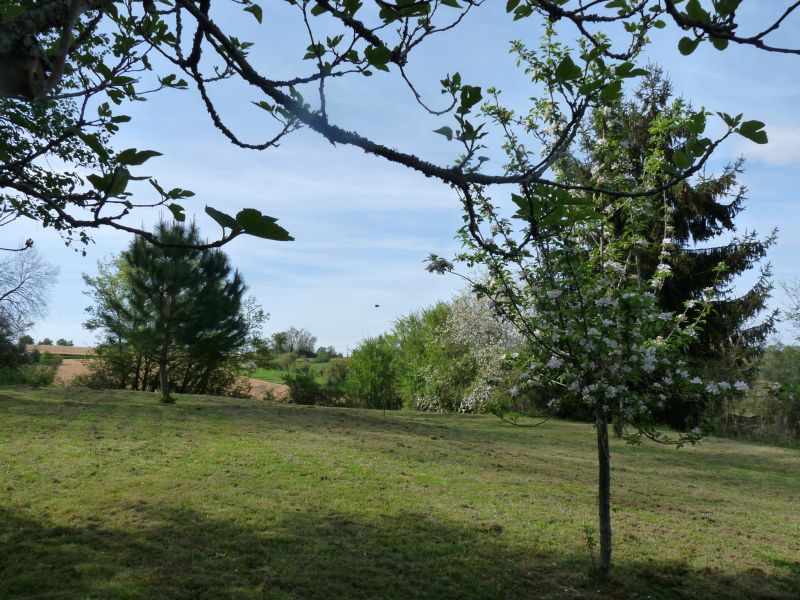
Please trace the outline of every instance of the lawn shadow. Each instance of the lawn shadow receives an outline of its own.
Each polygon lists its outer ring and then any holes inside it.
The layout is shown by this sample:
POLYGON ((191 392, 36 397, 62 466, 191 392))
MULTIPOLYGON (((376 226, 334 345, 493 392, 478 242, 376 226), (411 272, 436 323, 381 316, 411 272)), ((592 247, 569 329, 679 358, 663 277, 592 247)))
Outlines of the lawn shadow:
POLYGON ((501 527, 458 527, 437 520, 422 512, 377 516, 369 522, 343 514, 300 512, 258 516, 249 524, 229 521, 189 510, 152 506, 142 501, 116 510, 115 518, 125 517, 125 528, 106 528, 100 518, 64 526, 33 519, 18 512, 0 511, 0 598, 169 598, 173 599, 280 598, 314 599, 499 598, 796 598, 800 590, 798 564, 788 565, 781 577, 769 577, 758 570, 728 575, 707 570, 695 571, 680 562, 616 564, 611 584, 599 591, 590 573, 589 557, 541 553, 506 539, 501 527))

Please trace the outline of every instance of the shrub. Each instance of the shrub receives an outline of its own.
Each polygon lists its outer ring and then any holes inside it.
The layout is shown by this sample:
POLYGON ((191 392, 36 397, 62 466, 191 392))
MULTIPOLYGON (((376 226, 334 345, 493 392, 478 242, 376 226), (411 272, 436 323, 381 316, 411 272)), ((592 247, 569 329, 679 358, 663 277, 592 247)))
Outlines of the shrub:
POLYGON ((290 366, 296 362, 298 357, 295 353, 291 352, 287 352, 279 355, 274 359, 274 362, 280 370, 287 370, 290 366))
POLYGON ((325 389, 317 383, 315 375, 309 365, 305 364, 291 369, 284 377, 284 382, 289 388, 289 400, 294 403, 304 405, 323 404, 327 403, 327 395, 325 389))
POLYGON ((348 374, 344 386, 344 390, 351 404, 365 408, 394 409, 400 408, 402 403, 398 393, 396 356, 398 349, 394 336, 380 336, 363 340, 350 357, 348 365, 348 374))
POLYGON ((33 365, 24 365, 17 367, 0 367, 0 385, 17 385, 21 384, 26 385, 43 386, 52 385, 55 377, 55 369, 49 366, 33 365))
POLYGON ((61 356, 55 355, 49 352, 45 351, 39 354, 39 358, 38 363, 44 365, 52 366, 56 366, 60 365, 63 360, 61 356))

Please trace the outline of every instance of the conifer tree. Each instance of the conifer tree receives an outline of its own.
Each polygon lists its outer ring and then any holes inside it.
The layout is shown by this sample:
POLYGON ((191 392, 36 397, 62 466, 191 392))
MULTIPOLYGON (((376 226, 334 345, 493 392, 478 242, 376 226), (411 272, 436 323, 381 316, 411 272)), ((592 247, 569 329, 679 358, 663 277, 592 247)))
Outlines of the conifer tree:
MULTIPOLYGON (((157 366, 159 387, 164 401, 170 401, 172 385, 171 366, 177 362, 180 366, 180 390, 205 391, 209 377, 232 352, 244 344, 248 328, 241 310, 245 285, 238 272, 232 269, 227 258, 221 251, 193 248, 201 243, 196 225, 162 223, 156 227, 154 234, 161 246, 154 245, 138 236, 113 264, 96 278, 85 277, 96 303, 90 310, 93 318, 87 323, 87 327, 105 329, 110 340, 131 347, 138 356, 138 361, 157 366)), ((137 362, 135 380, 141 370, 137 362)))
MULTIPOLYGON (((740 379, 752 374, 753 360, 760 352, 768 335, 774 330, 776 312, 765 312, 772 287, 770 265, 761 266, 756 283, 744 293, 734 294, 736 277, 756 267, 775 240, 775 231, 762 238, 755 232, 738 233, 735 220, 744 208, 747 189, 736 179, 744 171, 741 157, 723 168, 719 175, 702 172, 693 180, 684 180, 654 196, 646 203, 631 203, 628 208, 600 200, 608 215, 608 226, 620 232, 627 223, 633 223, 640 236, 639 244, 630 250, 634 254, 637 273, 642 281, 651 280, 660 263, 669 265, 673 273, 656 292, 663 312, 681 313, 687 304, 711 296, 713 307, 698 338, 687 351, 690 360, 706 372, 712 372, 718 377, 740 379)), ((692 110, 681 98, 674 98, 672 86, 660 68, 652 66, 631 99, 615 103, 595 112, 590 127, 582 133, 582 154, 563 160, 563 176, 585 184, 604 185, 657 186, 670 180, 675 174, 653 166, 653 149, 679 167, 691 150, 692 110)), ((678 428, 697 425, 704 407, 673 397, 660 417, 678 428)))

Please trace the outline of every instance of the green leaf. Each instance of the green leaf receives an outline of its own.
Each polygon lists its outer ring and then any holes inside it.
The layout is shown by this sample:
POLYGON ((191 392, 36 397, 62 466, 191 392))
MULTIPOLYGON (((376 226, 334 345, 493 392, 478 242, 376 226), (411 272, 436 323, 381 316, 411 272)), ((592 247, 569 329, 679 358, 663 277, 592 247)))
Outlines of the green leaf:
POLYGON ((247 234, 266 239, 278 241, 290 241, 294 240, 287 230, 276 224, 277 219, 264 215, 259 211, 255 209, 244 209, 236 214, 236 222, 247 234))
POLYGON ((700 38, 692 40, 690 37, 682 37, 678 44, 678 48, 681 54, 685 56, 691 55, 695 50, 700 42, 700 38))
POLYGON ((687 154, 681 150, 675 150, 673 154, 673 162, 676 167, 682 170, 688 168, 691 164, 691 160, 687 154))
POLYGON ((247 12, 249 12, 254 15, 259 24, 261 24, 263 17, 263 12, 261 7, 257 4, 252 4, 243 9, 247 12))
POLYGON ((96 135, 82 132, 78 135, 91 150, 92 150, 104 161, 108 159, 108 152, 100 140, 96 135))
POLYGON ((327 9, 319 4, 315 4, 311 9, 310 13, 314 16, 318 16, 326 12, 328 10, 327 9))
POLYGON ((444 136, 446 137, 448 141, 451 141, 453 137, 453 131, 450 127, 446 126, 441 127, 441 128, 434 130, 434 132, 444 136))
POLYGON ((94 174, 90 174, 85 177, 92 185, 96 190, 104 192, 109 186, 110 180, 110 176, 102 176, 94 174))
POLYGON ((701 21, 710 21, 710 15, 702 7, 699 0, 688 0, 686 7, 686 14, 689 18, 689 19, 701 21))
POLYGON ((722 17, 726 17, 733 13, 738 7, 742 0, 718 0, 715 4, 716 11, 718 15, 722 17))
POLYGON ((465 85, 461 89, 461 107, 470 108, 479 102, 482 98, 482 94, 481 87, 465 85))
POLYGON ((731 115, 721 112, 716 113, 725 123, 729 127, 733 127, 737 126, 741 119, 741 114, 736 117, 732 117, 731 115))
POLYGON ((118 167, 115 171, 110 183, 108 190, 109 195, 116 196, 122 194, 125 190, 130 180, 130 173, 126 167, 118 167))
POLYGON ((233 217, 209 206, 205 206, 205 213, 209 215, 213 219, 224 228, 235 230, 242 228, 233 217))
POLYGON ((574 63, 570 55, 565 55, 555 70, 556 79, 561 82, 567 82, 578 78, 582 73, 581 68, 574 63))
POLYGON ((520 218, 527 219, 531 218, 531 206, 526 198, 518 194, 512 193, 511 196, 512 201, 518 206, 519 210, 517 214, 520 218))
POLYGON ((391 53, 385 46, 369 46, 365 48, 364 53, 368 63, 372 66, 380 70, 389 71, 389 69, 387 65, 391 57, 391 53))
POLYGON ((119 164, 136 166, 142 164, 151 158, 157 156, 161 156, 162 154, 156 151, 148 150, 142 151, 138 151, 134 148, 131 148, 124 150, 117 155, 116 159, 119 164))
POLYGON ((128 170, 124 167, 120 167, 115 170, 113 174, 99 175, 91 174, 86 177, 95 189, 111 196, 116 196, 122 194, 125 190, 131 178, 128 170))
POLYGON ((613 81, 603 88, 603 89, 600 93, 601 100, 606 103, 610 103, 620 99, 622 96, 622 79, 618 79, 613 81))
POLYGON ((171 212, 175 221, 180 222, 184 222, 186 218, 183 207, 175 203, 167 204, 167 207, 171 212))
POLYGON ((729 43, 727 39, 714 37, 709 37, 712 44, 717 50, 722 51, 728 47, 729 43))
POLYGON ((755 120, 750 120, 742 123, 737 132, 744 137, 758 144, 764 144, 768 143, 768 139, 766 131, 763 129, 765 125, 763 122, 755 120))
POLYGON ((625 62, 618 66, 615 71, 615 75, 620 78, 629 78, 643 76, 648 74, 648 70, 640 68, 635 68, 634 63, 630 62, 625 62))
POLYGON ((510 13, 519 5, 521 0, 507 0, 506 9, 506 13, 510 13))
POLYGON ((440 4, 450 7, 455 8, 461 8, 461 5, 456 1, 458 0, 440 0, 440 4))

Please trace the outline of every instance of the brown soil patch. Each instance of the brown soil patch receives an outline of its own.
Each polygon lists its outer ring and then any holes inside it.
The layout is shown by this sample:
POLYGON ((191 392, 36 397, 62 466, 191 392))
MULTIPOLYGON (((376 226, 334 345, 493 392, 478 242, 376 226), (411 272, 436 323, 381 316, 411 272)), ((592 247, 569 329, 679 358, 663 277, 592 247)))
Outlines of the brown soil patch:
POLYGON ((269 382, 253 378, 247 378, 251 385, 250 398, 262 400, 271 397, 277 400, 288 400, 289 387, 285 385, 269 382))
POLYGON ((56 371, 56 380, 65 384, 67 383, 76 376, 85 374, 89 372, 87 361, 80 359, 67 358, 62 360, 56 371))
MULTIPOLYGON (((246 378, 251 385, 250 398, 260 400, 268 398, 279 400, 287 400, 289 389, 286 385, 269 382, 253 378, 246 378)), ((64 358, 58 367, 56 373, 56 380, 62 384, 66 384, 76 376, 85 374, 89 372, 88 361, 86 360, 74 358, 64 358)), ((40 347, 48 348, 48 346, 37 346, 40 347)), ((60 348, 56 346, 51 348, 60 348)))
POLYGON ((89 347, 54 345, 45 345, 38 344, 34 345, 27 345, 25 349, 29 352, 35 349, 41 352, 48 352, 51 354, 84 356, 94 354, 94 349, 89 347))

